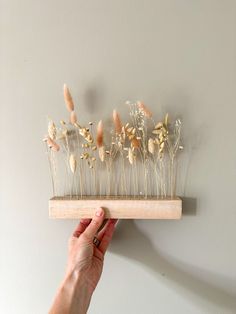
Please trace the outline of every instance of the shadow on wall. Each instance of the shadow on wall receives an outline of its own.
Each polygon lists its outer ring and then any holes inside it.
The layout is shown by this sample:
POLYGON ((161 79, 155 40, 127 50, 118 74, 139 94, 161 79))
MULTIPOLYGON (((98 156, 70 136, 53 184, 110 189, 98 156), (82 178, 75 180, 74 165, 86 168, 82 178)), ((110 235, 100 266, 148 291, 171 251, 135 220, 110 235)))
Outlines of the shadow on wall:
MULTIPOLYGON (((133 220, 123 220, 119 222, 110 250, 110 251, 116 254, 124 256, 146 266, 158 276, 159 280, 165 280, 167 285, 169 280, 179 288, 185 291, 185 293, 194 295, 202 300, 206 300, 211 303, 220 308, 228 309, 234 311, 236 307, 236 299, 235 295, 228 294, 227 292, 220 288, 214 286, 200 279, 193 275, 183 271, 184 265, 179 268, 173 263, 166 259, 158 253, 146 235, 145 235, 138 229, 133 220)), ((188 204, 192 205, 191 211, 186 210, 186 199, 183 213, 187 212, 188 215, 196 215, 196 207, 193 206, 196 204, 196 199, 187 199, 188 204)), ((197 271, 195 273, 199 272, 199 269, 194 269, 197 271)))

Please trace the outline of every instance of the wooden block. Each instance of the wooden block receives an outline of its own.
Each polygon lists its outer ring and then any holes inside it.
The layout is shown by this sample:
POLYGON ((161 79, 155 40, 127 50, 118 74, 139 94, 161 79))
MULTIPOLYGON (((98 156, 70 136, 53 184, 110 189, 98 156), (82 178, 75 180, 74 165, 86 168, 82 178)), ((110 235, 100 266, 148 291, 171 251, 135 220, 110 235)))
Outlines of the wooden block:
POLYGON ((159 199, 155 198, 136 198, 106 197, 102 198, 88 197, 81 199, 58 197, 54 197, 49 202, 49 218, 69 219, 92 218, 96 209, 101 206, 105 211, 105 218, 132 219, 180 219, 182 214, 182 201, 179 197, 173 198, 163 198, 159 199))

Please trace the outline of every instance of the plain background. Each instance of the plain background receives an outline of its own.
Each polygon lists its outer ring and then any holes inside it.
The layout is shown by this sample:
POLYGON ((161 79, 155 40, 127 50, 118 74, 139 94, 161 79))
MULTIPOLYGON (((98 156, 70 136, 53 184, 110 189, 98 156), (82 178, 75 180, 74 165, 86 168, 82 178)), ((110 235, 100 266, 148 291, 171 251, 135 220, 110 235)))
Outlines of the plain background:
POLYGON ((215 314, 236 313, 236 208, 235 204, 236 168, 236 2, 232 0, 171 0, 155 1, 147 0, 53 1, 1 0, 1 84, 0 143, 1 147, 0 278, 0 312, 6 314, 39 314, 47 312, 60 281, 63 277, 67 253, 67 241, 76 225, 76 221, 48 220, 48 200, 52 193, 48 167, 42 140, 47 128, 47 115, 56 120, 67 117, 62 95, 63 82, 68 84, 75 98, 80 119, 86 121, 110 118, 111 110, 117 107, 123 118, 127 113, 124 103, 127 99, 145 101, 158 119, 166 111, 175 116, 181 117, 184 127, 183 179, 180 183, 180 195, 185 197, 183 217, 181 221, 123 221, 119 223, 116 234, 106 258, 103 276, 93 297, 89 313, 94 314, 146 313, 215 314))

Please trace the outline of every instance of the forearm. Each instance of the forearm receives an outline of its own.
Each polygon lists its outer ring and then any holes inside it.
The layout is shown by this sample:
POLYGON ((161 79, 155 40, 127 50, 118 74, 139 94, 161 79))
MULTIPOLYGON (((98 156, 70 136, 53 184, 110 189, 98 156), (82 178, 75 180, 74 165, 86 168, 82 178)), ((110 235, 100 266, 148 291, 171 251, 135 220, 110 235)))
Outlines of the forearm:
POLYGON ((51 309, 49 314, 86 314, 88 309, 92 294, 92 293, 86 283, 86 282, 81 275, 74 273, 70 273, 72 274, 67 275, 60 287, 58 291, 51 309))

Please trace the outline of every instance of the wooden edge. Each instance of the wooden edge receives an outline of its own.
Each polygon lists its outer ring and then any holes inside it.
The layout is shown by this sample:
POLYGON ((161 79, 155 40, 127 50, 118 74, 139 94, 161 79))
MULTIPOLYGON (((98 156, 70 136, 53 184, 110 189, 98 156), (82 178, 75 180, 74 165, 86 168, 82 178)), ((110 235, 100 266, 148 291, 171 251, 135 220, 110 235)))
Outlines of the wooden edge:
POLYGON ((96 209, 101 206, 105 211, 105 218, 130 219, 180 219, 182 215, 182 200, 178 197, 171 199, 134 199, 96 199, 88 198, 80 200, 76 199, 56 198, 49 199, 49 217, 57 219, 71 219, 92 218, 96 209))

